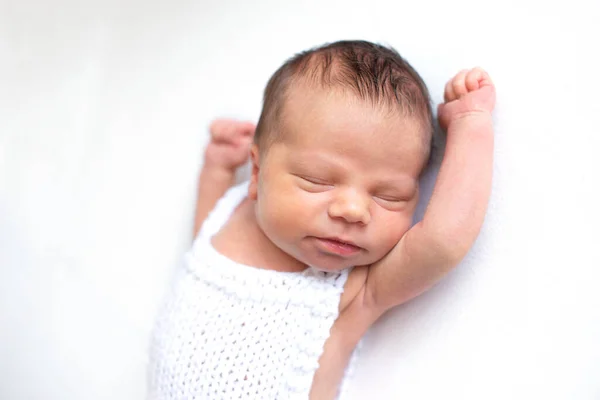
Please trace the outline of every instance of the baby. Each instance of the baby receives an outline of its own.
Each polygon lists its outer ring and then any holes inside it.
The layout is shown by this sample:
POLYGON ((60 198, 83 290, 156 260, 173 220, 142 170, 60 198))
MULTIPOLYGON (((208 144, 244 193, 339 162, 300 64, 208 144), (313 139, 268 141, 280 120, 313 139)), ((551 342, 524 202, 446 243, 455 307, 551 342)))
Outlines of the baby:
POLYGON ((265 90, 263 109, 257 127, 250 123, 227 120, 213 121, 200 179, 194 233, 199 232, 158 319, 152 344, 150 371, 150 397, 164 399, 335 399, 353 350, 365 332, 384 312, 426 291, 462 260, 478 235, 488 203, 492 171, 493 135, 491 114, 495 104, 495 89, 488 75, 481 68, 461 71, 446 85, 443 104, 438 107, 438 120, 447 133, 447 145, 438 178, 423 219, 411 227, 419 195, 419 177, 429 158, 434 122, 427 88, 415 70, 392 49, 362 41, 342 41, 304 52, 287 61, 271 78, 265 90), (250 181, 232 188, 236 171, 250 158, 252 169, 250 181))

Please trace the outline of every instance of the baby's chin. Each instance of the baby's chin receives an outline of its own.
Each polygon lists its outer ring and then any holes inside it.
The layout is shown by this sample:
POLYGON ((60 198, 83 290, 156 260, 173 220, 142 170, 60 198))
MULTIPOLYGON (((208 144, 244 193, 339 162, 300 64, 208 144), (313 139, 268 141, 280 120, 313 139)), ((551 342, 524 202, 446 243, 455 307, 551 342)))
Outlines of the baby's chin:
POLYGON ((316 259, 307 259, 303 261, 306 265, 315 270, 323 272, 339 272, 356 266, 367 265, 371 264, 373 262, 367 262, 370 260, 365 260, 365 257, 360 257, 355 260, 349 259, 329 259, 329 257, 319 257, 316 259))
POLYGON ((383 259, 394 247, 388 249, 384 252, 381 248, 376 251, 370 251, 362 250, 366 253, 360 254, 359 256, 349 258, 339 257, 327 254, 308 254, 306 258, 302 262, 314 269, 325 272, 338 272, 350 268, 360 266, 369 266, 375 264, 383 259))
POLYGON ((361 254, 347 257, 318 251, 312 246, 300 246, 284 246, 278 247, 291 258, 304 265, 314 270, 325 272, 339 272, 357 266, 369 265, 375 263, 385 255, 373 254, 374 253, 363 249, 361 254))

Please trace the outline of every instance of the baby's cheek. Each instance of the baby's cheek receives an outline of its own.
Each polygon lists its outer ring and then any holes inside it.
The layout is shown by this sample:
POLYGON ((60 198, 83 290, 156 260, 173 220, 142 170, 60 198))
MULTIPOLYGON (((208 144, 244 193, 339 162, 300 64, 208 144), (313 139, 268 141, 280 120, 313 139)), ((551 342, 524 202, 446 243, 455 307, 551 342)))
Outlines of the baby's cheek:
POLYGON ((281 237, 290 237, 302 230, 302 227, 306 220, 306 208, 298 196, 289 195, 284 192, 279 195, 271 197, 269 202, 264 204, 265 219, 268 219, 269 230, 281 237))
POLYGON ((385 216, 382 220, 384 225, 380 231, 382 234, 381 243, 383 243, 387 249, 387 251, 391 250, 408 230, 410 226, 411 217, 403 214, 395 213, 390 213, 390 215, 385 216))

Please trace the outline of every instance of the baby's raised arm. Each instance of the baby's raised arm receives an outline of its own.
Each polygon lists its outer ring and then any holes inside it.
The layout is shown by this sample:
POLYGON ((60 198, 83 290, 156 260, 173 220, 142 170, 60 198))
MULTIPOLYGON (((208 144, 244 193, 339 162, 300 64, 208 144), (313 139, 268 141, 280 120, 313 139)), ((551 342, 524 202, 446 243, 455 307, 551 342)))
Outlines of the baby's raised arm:
POLYGON ((495 105, 495 88, 487 73, 479 68, 459 72, 446 86, 444 102, 438 109, 438 117, 442 128, 447 129, 447 142, 444 156, 431 199, 422 220, 410 229, 388 255, 369 268, 365 292, 366 299, 371 305, 383 311, 402 303, 420 294, 432 286, 461 261, 475 241, 483 222, 491 190, 493 147, 493 127, 491 114, 495 105))
POLYGON ((211 138, 205 152, 204 163, 201 171, 198 185, 196 210, 194 224, 193 237, 195 237, 204 221, 217 202, 234 183, 236 170, 249 159, 250 149, 255 130, 255 124, 248 122, 239 122, 234 120, 218 119, 211 123, 209 130, 211 138))

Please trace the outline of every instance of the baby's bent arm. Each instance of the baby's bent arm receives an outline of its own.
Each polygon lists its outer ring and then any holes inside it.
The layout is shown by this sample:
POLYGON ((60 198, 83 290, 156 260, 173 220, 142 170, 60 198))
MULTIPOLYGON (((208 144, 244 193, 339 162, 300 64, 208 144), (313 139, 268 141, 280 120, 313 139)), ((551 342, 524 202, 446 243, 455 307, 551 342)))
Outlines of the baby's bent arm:
POLYGON ((205 150, 204 164, 201 171, 197 193, 197 202, 194 223, 193 237, 195 238, 204 221, 217 202, 234 183, 236 170, 248 160, 250 147, 256 126, 250 122, 245 122, 228 119, 217 119, 211 122, 209 130, 211 138, 205 150))
POLYGON ((231 170, 223 167, 210 165, 203 165, 201 172, 197 192, 197 202, 194 222, 193 237, 195 238, 204 221, 218 201, 233 184, 235 179, 235 170, 231 170))
POLYGON ((432 286, 462 260, 476 239, 483 222, 491 189, 493 146, 493 130, 491 113, 477 113, 454 121, 448 128, 448 137, 445 153, 432 196, 422 220, 410 229, 388 255, 370 267, 365 290, 365 299, 371 305, 384 311, 417 296, 432 286))

